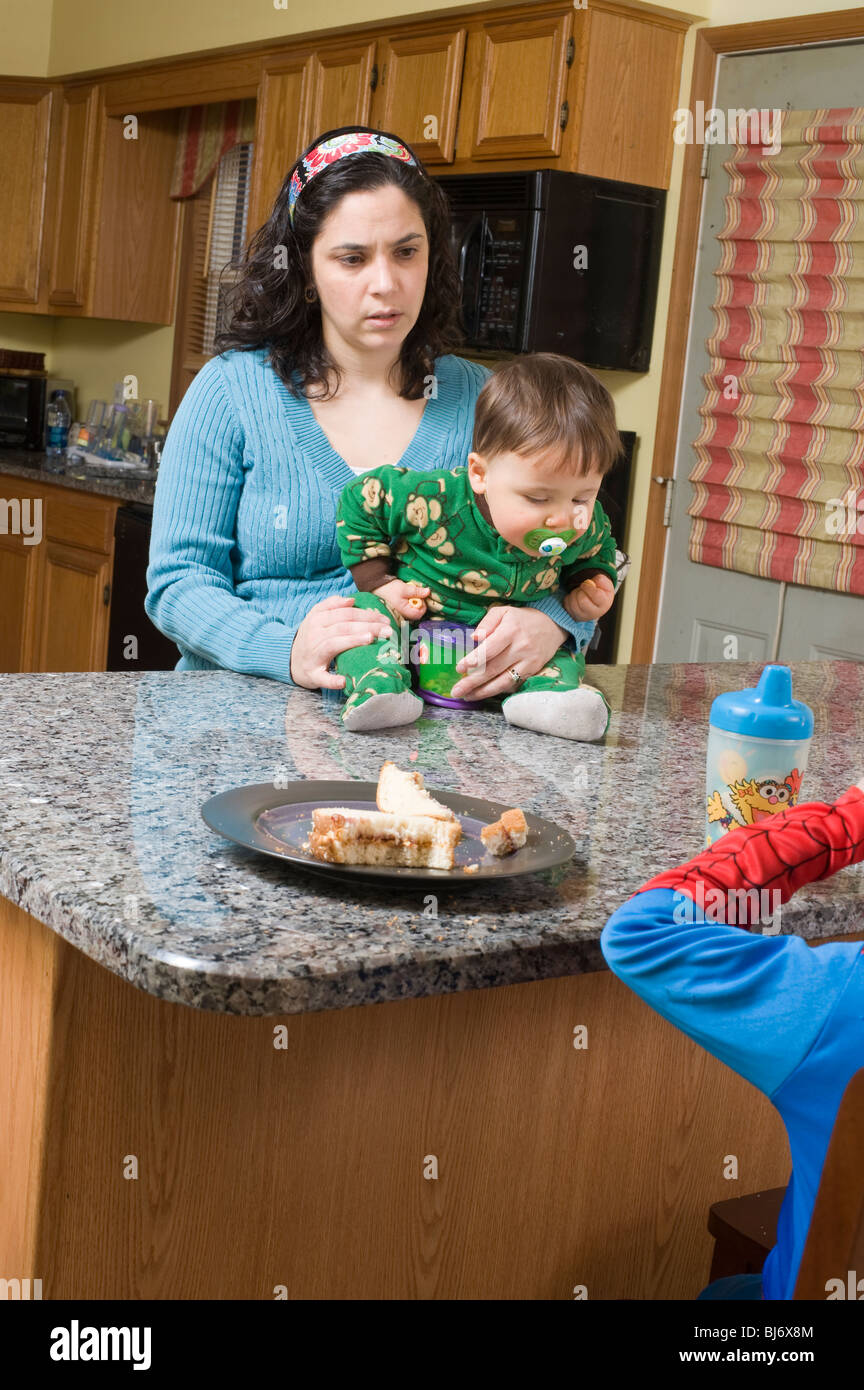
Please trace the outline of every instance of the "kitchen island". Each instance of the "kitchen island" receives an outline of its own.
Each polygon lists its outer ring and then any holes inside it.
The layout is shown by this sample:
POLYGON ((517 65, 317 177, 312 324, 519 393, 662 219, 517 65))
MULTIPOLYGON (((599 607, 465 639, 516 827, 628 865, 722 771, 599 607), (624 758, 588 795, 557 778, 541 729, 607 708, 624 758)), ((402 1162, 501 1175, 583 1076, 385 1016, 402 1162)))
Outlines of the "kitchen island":
MULTIPOLYGON (((44 1298, 693 1299, 708 1280, 712 1243, 705 1226, 711 1202, 786 1183, 789 1161, 785 1130, 766 1098, 653 1013, 607 970, 598 941, 608 915, 649 877, 702 849, 704 763, 709 705, 719 691, 757 683, 759 664, 589 667, 614 709, 604 743, 582 745, 510 728, 496 711, 432 712, 415 725, 369 736, 341 731, 338 697, 228 672, 1 675, 3 814, 0 835, 0 957, 2 1052, 0 1251, 5 1277, 42 1278, 44 1298), (385 757, 422 771, 429 787, 516 804, 563 825, 577 844, 569 865, 523 879, 408 890, 328 881, 224 840, 201 820, 202 802, 235 785, 303 779, 374 780, 385 757), (738 1182, 723 1177, 728 1154, 738 1157, 738 1182)), ((805 799, 832 798, 863 775, 864 667, 843 661, 793 665, 793 691, 817 716, 805 799)), ((782 929, 815 941, 864 938, 864 877, 859 865, 797 894, 782 912, 782 929)))

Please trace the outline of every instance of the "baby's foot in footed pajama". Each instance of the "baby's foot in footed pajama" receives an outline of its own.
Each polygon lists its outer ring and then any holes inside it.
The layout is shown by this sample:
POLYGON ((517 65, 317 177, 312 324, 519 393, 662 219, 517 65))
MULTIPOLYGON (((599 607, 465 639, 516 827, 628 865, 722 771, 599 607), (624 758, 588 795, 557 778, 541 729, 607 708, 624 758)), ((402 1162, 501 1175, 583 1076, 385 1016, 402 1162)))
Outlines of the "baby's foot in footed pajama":
POLYGON ((594 741, 603 737, 609 724, 610 710, 601 692, 583 685, 576 689, 561 691, 547 690, 518 692, 502 701, 502 711, 506 720, 512 725, 538 732, 579 741, 594 741))
POLYGON ((359 689, 350 694, 343 707, 341 718, 343 727, 352 732, 370 732, 380 729, 395 727, 415 722, 423 710, 423 701, 408 688, 392 688, 396 684, 391 678, 380 683, 392 687, 377 690, 359 689))

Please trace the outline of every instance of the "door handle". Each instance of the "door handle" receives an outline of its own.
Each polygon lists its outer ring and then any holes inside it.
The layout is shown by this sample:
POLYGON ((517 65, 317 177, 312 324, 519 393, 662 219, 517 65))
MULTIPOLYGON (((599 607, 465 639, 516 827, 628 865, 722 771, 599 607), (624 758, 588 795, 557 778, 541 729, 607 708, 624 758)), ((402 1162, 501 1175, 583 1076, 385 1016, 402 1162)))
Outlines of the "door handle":
POLYGON ((478 231, 482 231, 484 216, 480 213, 471 220, 463 236, 459 251, 459 275, 463 290, 464 320, 469 342, 476 337, 478 325, 480 295, 482 279, 482 254, 478 261, 475 280, 470 285, 466 279, 466 263, 469 249, 478 231))

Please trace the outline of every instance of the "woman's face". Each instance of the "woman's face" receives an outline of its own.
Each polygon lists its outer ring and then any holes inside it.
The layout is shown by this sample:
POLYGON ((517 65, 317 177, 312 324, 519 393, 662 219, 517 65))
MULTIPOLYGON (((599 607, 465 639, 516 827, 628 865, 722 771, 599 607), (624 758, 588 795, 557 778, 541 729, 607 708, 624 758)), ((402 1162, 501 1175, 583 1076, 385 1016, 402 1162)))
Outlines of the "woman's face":
POLYGON ((312 278, 319 296, 325 345, 337 360, 346 353, 376 354, 390 362, 398 357, 402 343, 418 319, 425 292, 428 264, 428 237, 418 205, 393 184, 382 188, 346 194, 327 217, 311 249, 312 278))

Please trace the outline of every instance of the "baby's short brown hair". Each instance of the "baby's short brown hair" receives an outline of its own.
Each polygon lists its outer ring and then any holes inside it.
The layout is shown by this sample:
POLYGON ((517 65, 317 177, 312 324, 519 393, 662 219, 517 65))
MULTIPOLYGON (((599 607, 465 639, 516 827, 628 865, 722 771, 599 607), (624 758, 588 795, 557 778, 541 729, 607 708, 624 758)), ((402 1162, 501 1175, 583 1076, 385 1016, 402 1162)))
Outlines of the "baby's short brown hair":
POLYGON ((496 369, 478 394, 475 410, 472 450, 488 459, 501 452, 531 455, 548 450, 555 460, 549 459, 554 471, 609 472, 623 452, 615 418, 614 404, 608 391, 587 367, 563 355, 544 352, 520 356, 496 369))

